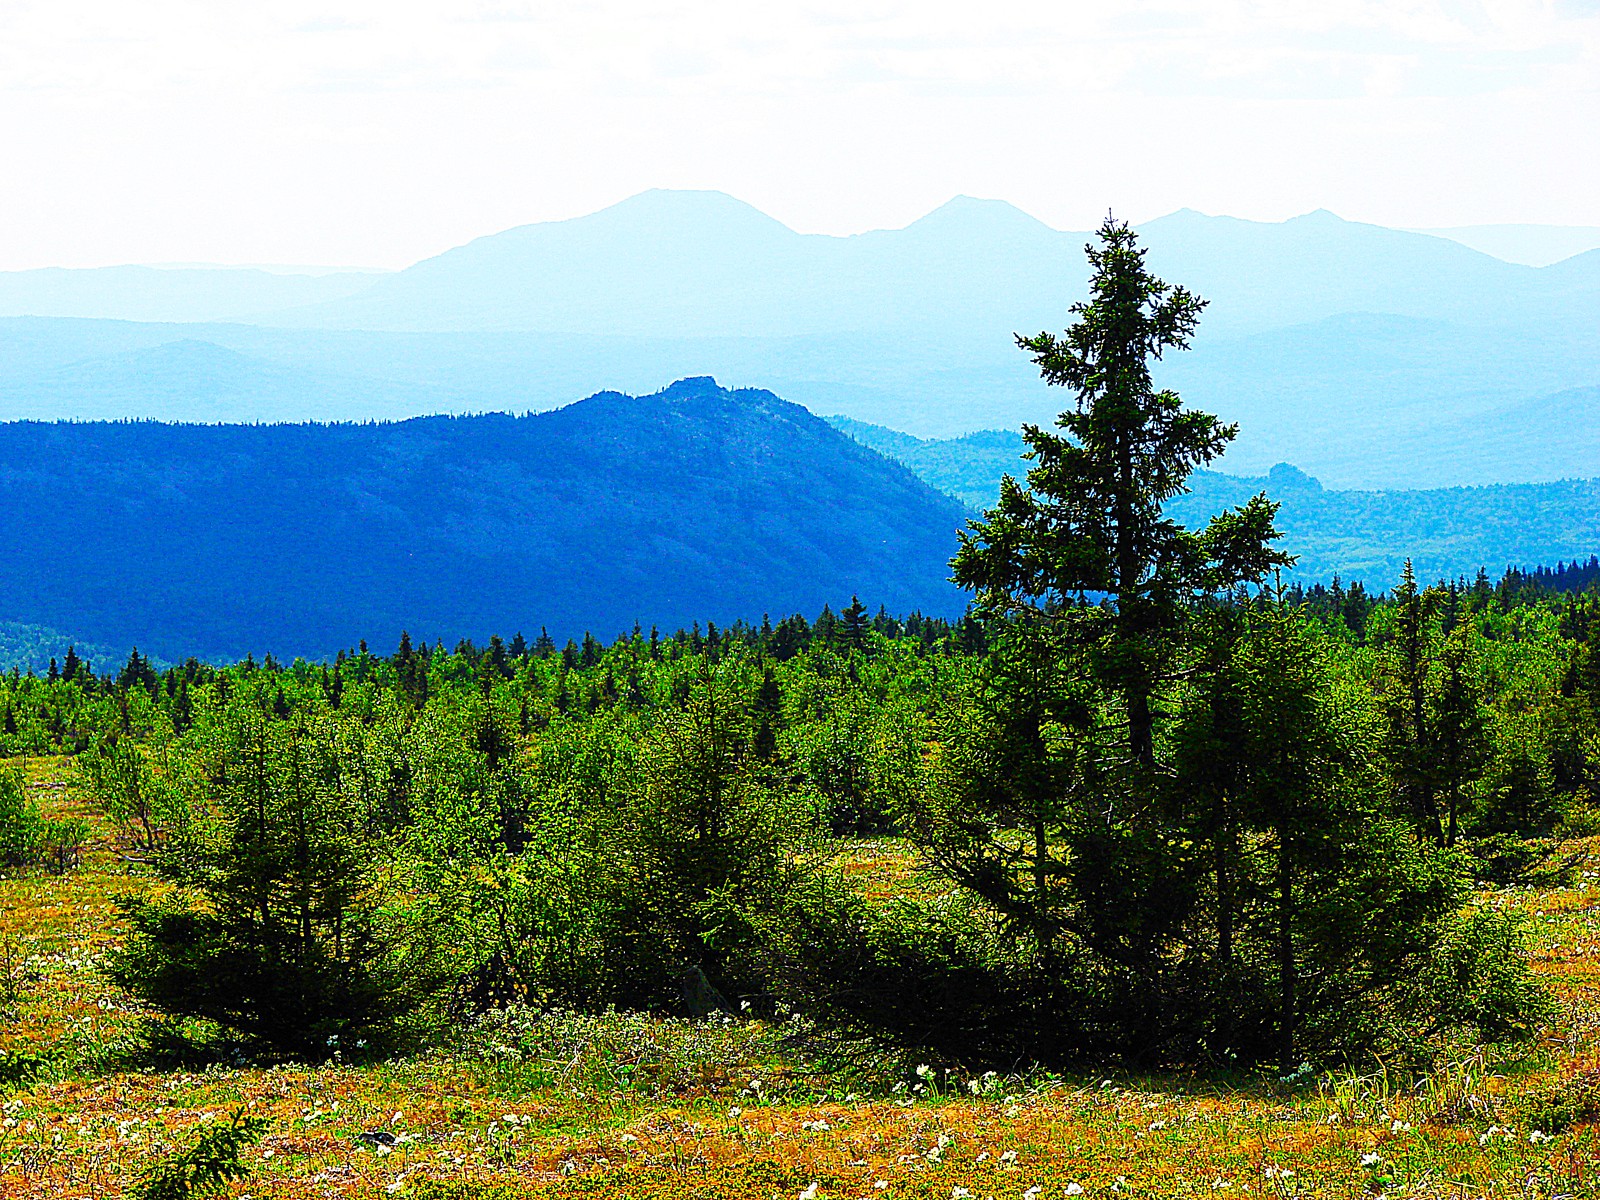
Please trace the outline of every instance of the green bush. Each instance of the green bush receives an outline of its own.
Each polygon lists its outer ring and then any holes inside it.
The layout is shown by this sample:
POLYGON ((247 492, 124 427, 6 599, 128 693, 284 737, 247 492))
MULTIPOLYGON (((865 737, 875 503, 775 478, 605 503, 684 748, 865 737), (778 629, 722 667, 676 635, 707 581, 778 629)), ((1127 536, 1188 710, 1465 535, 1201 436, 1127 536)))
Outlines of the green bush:
POLYGON ((20 768, 0 768, 0 867, 20 870, 36 866, 43 866, 57 873, 63 873, 77 865, 89 832, 86 824, 79 820, 45 818, 36 800, 29 794, 20 768))
POLYGON ((249 1172, 239 1159, 243 1150, 259 1141, 268 1126, 266 1118, 246 1114, 241 1108, 226 1123, 214 1122, 202 1128, 193 1145, 185 1150, 160 1159, 145 1170, 130 1190, 131 1200, 185 1200, 222 1191, 228 1184, 246 1178, 249 1172))
POLYGON ((77 766, 91 793, 136 846, 147 853, 156 851, 182 819, 181 792, 155 767, 148 749, 129 737, 113 736, 78 757, 77 766))
POLYGON ((1555 886, 1569 876, 1576 864, 1573 859, 1559 854, 1557 845, 1549 840, 1525 839, 1513 834, 1502 833, 1474 839, 1461 844, 1470 859, 1475 879, 1480 882, 1500 886, 1555 886))
POLYGON ((1459 914, 1445 925, 1415 977, 1415 1001, 1407 1007, 1428 1019, 1422 1035, 1462 1026, 1487 1042, 1518 1040, 1532 1036, 1555 1009, 1555 1002, 1529 970, 1524 920, 1517 915, 1490 909, 1475 909, 1459 914))
POLYGON ((1577 1125, 1600 1121, 1600 1069, 1590 1069, 1560 1079, 1551 1084, 1523 1092, 1517 1100, 1516 1113, 1524 1127, 1551 1135, 1562 1133, 1577 1125))
POLYGON ((364 1042, 373 1051, 394 1041, 404 1020, 444 987, 431 912, 406 894, 403 865, 369 828, 334 723, 299 717, 279 721, 263 710, 260 696, 245 694, 198 728, 193 746, 191 813, 183 838, 163 848, 156 866, 176 888, 162 899, 134 898, 123 903, 131 934, 108 968, 113 979, 168 1014, 210 1019, 275 1052, 315 1058, 364 1042))
POLYGON ((20 768, 0 768, 0 866, 17 869, 33 865, 38 861, 46 833, 46 824, 35 801, 28 794, 20 768))

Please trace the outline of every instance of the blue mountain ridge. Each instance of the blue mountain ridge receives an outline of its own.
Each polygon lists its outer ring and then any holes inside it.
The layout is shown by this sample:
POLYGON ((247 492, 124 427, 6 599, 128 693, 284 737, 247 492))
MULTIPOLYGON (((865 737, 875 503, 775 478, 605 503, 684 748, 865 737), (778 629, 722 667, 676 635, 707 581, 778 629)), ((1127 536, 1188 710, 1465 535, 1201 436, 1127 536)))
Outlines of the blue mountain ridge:
POLYGON ((383 645, 405 629, 431 640, 548 629, 556 637, 622 633, 637 622, 665 627, 820 610, 858 593, 897 610, 956 615, 964 602, 945 577, 964 510, 902 466, 849 439, 803 408, 756 389, 727 390, 699 377, 640 398, 609 391, 541 415, 438 417, 360 424, 219 425, 125 422, 0 423, 0 530, 14 567, 0 575, 0 613, 23 625, 69 630, 101 644, 138 646, 159 656, 329 655, 364 638, 383 645))

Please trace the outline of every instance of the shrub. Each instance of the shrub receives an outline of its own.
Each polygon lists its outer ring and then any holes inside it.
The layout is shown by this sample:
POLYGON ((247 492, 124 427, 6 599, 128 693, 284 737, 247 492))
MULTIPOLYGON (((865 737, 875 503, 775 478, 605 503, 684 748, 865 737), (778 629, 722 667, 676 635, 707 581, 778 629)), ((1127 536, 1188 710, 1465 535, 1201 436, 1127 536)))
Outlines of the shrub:
POLYGON ((188 1149, 166 1157, 148 1167, 130 1191, 134 1200, 185 1200, 222 1190, 227 1184, 244 1178, 250 1173, 240 1160, 242 1150, 258 1142, 269 1124, 265 1118, 245 1114, 241 1108, 225 1123, 216 1122, 206 1126, 188 1149))
POLYGON ((28 794, 21 771, 15 767, 0 770, 0 866, 18 869, 37 863, 45 837, 46 826, 37 804, 28 794))
POLYGON ((1543 840, 1525 840, 1513 834, 1502 833, 1470 840, 1462 846, 1470 858, 1475 879, 1479 882, 1501 886, 1532 885, 1555 886, 1568 877, 1578 861, 1570 857, 1556 858, 1556 844, 1543 840))
POLYGON ((88 839, 88 826, 80 820, 54 819, 43 816, 36 800, 29 794, 20 769, 13 767, 0 770, 0 866, 16 870, 42 865, 60 874, 77 865, 81 849, 88 839))
POLYGON ((1523 1093, 1517 1105, 1517 1113, 1526 1128, 1553 1135, 1564 1132, 1576 1125, 1600 1121, 1600 1069, 1592 1068, 1560 1079, 1551 1084, 1523 1093))
POLYGON ((77 758, 77 765, 91 793, 136 846, 147 853, 156 851, 181 819, 180 793, 163 774, 157 771, 146 749, 131 738, 114 735, 77 758))
POLYGON ((115 980, 168 1014, 210 1019, 265 1047, 300 1056, 325 1056, 333 1045, 364 1040, 375 1049, 397 1037, 400 1023, 443 987, 426 904, 398 900, 397 868, 381 838, 371 836, 340 764, 336 729, 301 717, 276 721, 246 695, 206 728, 195 753, 192 821, 181 839, 158 855, 158 870, 177 888, 165 897, 124 902, 131 935, 108 969, 115 980))
POLYGON ((1555 1003, 1530 972, 1523 923, 1514 915, 1490 909, 1474 909, 1447 922, 1416 975, 1417 1002, 1412 1005, 1413 1011, 1431 1015, 1429 1031, 1466 1027, 1488 1042, 1522 1039, 1536 1033, 1539 1023, 1553 1014, 1555 1003))
POLYGON ((725 663, 678 679, 677 700, 642 733, 628 722, 593 719, 581 733, 555 725, 535 752, 524 793, 538 793, 527 814, 522 853, 493 845, 448 873, 468 910, 479 957, 463 996, 474 1008, 515 999, 532 1005, 598 1011, 611 1007, 700 1016, 746 999, 760 1003, 769 989, 761 964, 759 927, 806 872, 815 814, 799 795, 772 785, 767 763, 755 753, 753 723, 738 702, 741 664, 725 663))

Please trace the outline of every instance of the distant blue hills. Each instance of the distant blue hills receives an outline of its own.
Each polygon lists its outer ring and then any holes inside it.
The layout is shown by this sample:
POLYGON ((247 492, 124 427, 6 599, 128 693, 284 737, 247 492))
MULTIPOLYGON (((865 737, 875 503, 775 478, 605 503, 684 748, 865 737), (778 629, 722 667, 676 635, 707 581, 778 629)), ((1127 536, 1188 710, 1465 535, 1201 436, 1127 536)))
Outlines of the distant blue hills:
MULTIPOLYGON (((528 225, 474 241, 396 273, 288 276, 264 272, 130 269, 0 274, 0 419, 153 417, 168 420, 387 420, 424 413, 549 410, 600 388, 645 394, 665 379, 705 374, 929 439, 1050 419, 1062 404, 1011 343, 1012 332, 1062 328, 1085 280, 1084 232, 1058 232, 1002 202, 959 198, 905 228, 841 237, 801 234, 722 193, 653 191, 577 220, 528 225)), ((1143 225, 1153 267, 1211 300, 1194 350, 1162 363, 1160 379, 1243 428, 1222 469, 1249 476, 1289 460, 1335 489, 1432 487, 1593 477, 1600 440, 1600 250, 1537 268, 1501 261, 1444 238, 1349 222, 1323 211, 1275 224, 1181 212, 1143 225)))
POLYGON ((163 659, 260 655, 327 657, 364 639, 386 647, 404 630, 431 641, 514 633, 613 637, 639 624, 671 630, 704 621, 752 621, 846 604, 856 592, 895 611, 955 616, 966 601, 946 579, 964 509, 903 466, 848 438, 803 408, 760 390, 727 390, 698 377, 638 399, 611 391, 538 415, 441 416, 370 424, 190 425, 148 422, 0 423, 0 532, 10 565, 0 576, 0 648, 33 665, 71 640, 139 649, 163 659), (67 631, 51 652, 47 631, 67 631))
MULTIPOLYGON (((428 417, 360 424, 182 424, 151 422, 0 423, 0 531, 11 566, 0 575, 0 663, 40 666, 75 640, 102 663, 134 645, 160 659, 261 655, 327 657, 364 639, 384 648, 406 630, 431 642, 548 631, 557 639, 704 622, 755 621, 862 599, 895 611, 957 616, 968 599, 947 581, 960 527, 993 499, 1001 474, 1024 472, 1020 435, 1007 429, 932 441, 838 417, 829 422, 762 389, 724 389, 708 378, 687 378, 645 397, 606 392, 543 414, 428 417)), ((1375 589, 1391 586, 1407 556, 1426 580, 1588 557, 1600 528, 1600 481, 1381 492, 1328 490, 1298 469, 1281 464, 1259 478, 1201 471, 1171 511, 1191 527, 1262 490, 1283 504, 1280 521, 1300 579, 1359 578, 1375 589)))
MULTIPOLYGON (((557 636, 815 610, 859 592, 870 603, 953 615, 965 600, 945 579, 957 528, 1018 462, 1020 423, 1049 423, 1069 398, 1043 385, 1011 335, 1063 327, 1084 288, 1083 232, 1058 232, 1005 203, 959 198, 907 227, 844 238, 802 234, 719 192, 649 192, 585 218, 512 228, 392 273, 287 274, 246 269, 118 269, 0 273, 0 525, 13 567, 0 575, 0 660, 35 664, 60 639, 157 655, 329 654, 360 639, 481 637, 547 627, 557 636)), ((1191 524, 1262 489, 1283 503, 1280 523, 1304 579, 1340 575, 1387 587, 1410 556, 1426 579, 1589 556, 1600 542, 1600 250, 1534 268, 1502 261, 1443 238, 1348 222, 1324 211, 1276 224, 1182 212, 1142 225, 1152 267, 1211 300, 1193 350, 1159 363, 1157 380, 1242 428, 1228 456, 1174 507, 1191 524)))
MULTIPOLYGON (((1423 581, 1472 577, 1481 567, 1496 579, 1509 567, 1523 568, 1587 558, 1600 550, 1600 479, 1419 490, 1331 490, 1290 464, 1278 464, 1258 478, 1201 470, 1191 477, 1189 491, 1168 504, 1170 514, 1190 528, 1199 528, 1213 515, 1263 492, 1280 504, 1277 525, 1284 535, 1280 545, 1298 558, 1290 577, 1306 581, 1361 580, 1376 592, 1394 586, 1408 558, 1423 581)), ((1018 431, 983 431, 952 439, 926 440, 837 416, 829 421, 858 441, 901 463, 975 512, 995 503, 1003 474, 1022 479, 1031 463, 1021 456, 1027 447, 1018 431)))

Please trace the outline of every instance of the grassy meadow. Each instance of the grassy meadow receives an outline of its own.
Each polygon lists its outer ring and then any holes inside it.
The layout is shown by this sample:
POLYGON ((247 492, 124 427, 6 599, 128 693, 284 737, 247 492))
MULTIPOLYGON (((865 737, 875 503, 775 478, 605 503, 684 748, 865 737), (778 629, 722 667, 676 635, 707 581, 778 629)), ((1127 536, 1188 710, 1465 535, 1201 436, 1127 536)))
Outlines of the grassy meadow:
MULTIPOLYGON (((1532 916, 1534 969, 1561 1002, 1558 1019, 1522 1049, 1439 1044, 1431 1074, 1401 1073, 1378 1061, 1283 1079, 1272 1073, 967 1077, 936 1062, 897 1061, 822 1040, 799 1021, 679 1020, 630 1015, 502 1015, 463 1034, 460 1044, 381 1062, 361 1062, 358 1046, 321 1066, 205 1061, 103 977, 99 966, 122 934, 117 897, 159 886, 79 789, 70 759, 36 758, 24 762, 27 784, 47 815, 74 815, 93 824, 80 866, 62 875, 31 872, 0 879, 0 988, 5 1009, 0 1194, 8 1198, 118 1197, 152 1164, 190 1144, 201 1129, 242 1110, 266 1119, 267 1133, 241 1156, 249 1174, 222 1193, 250 1200, 402 1196, 465 1200, 533 1195, 638 1200, 733 1197, 1049 1200, 1064 1196, 1575 1197, 1600 1193, 1600 838, 1568 842, 1560 852, 1572 865, 1559 885, 1489 892, 1488 901, 1532 916)), ((879 896, 916 883, 909 854, 893 841, 856 841, 846 851, 845 872, 879 896)))

